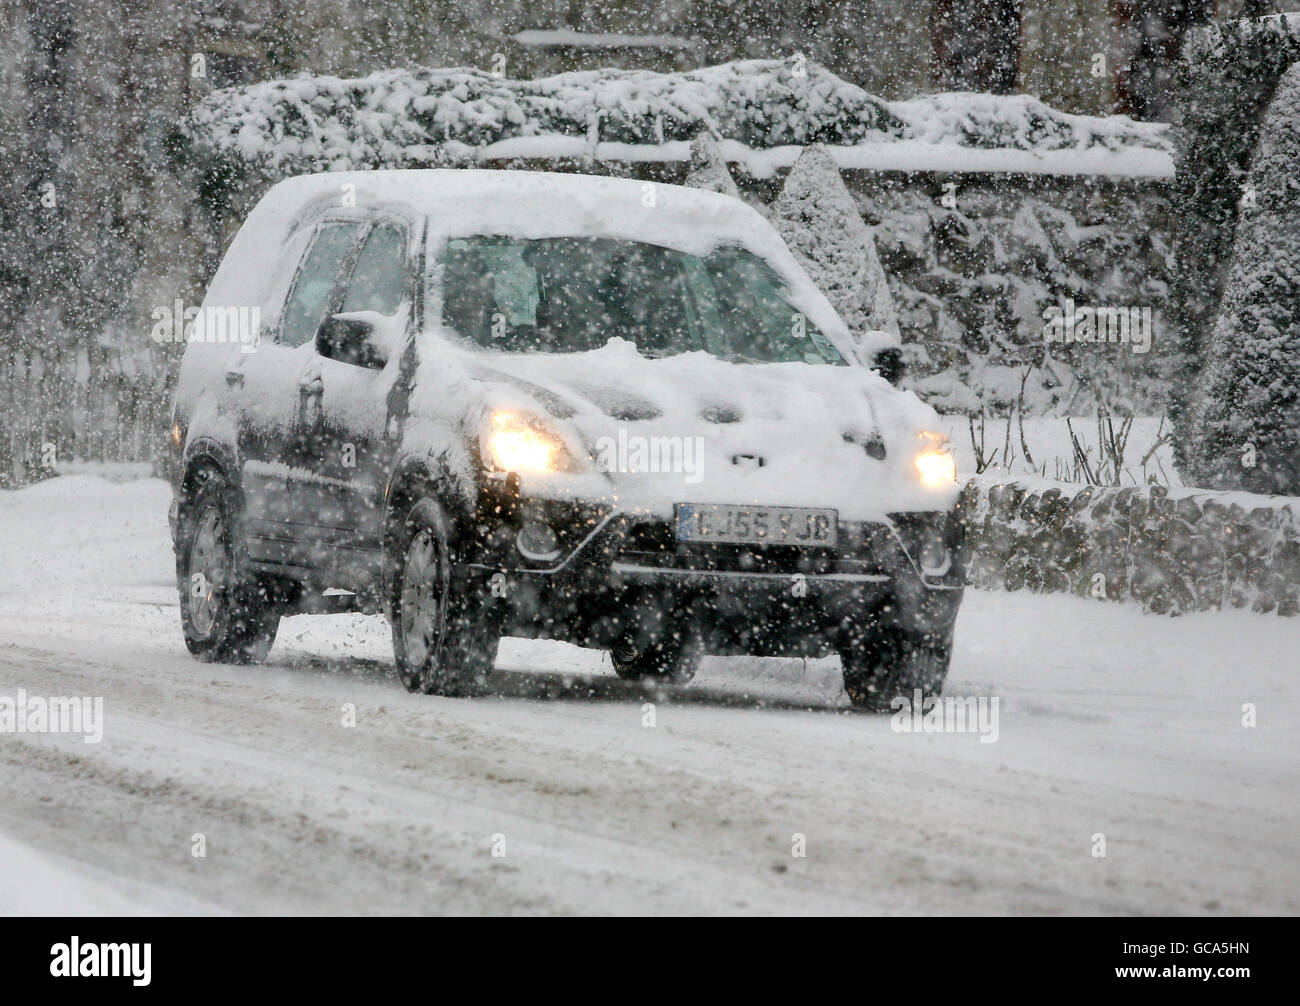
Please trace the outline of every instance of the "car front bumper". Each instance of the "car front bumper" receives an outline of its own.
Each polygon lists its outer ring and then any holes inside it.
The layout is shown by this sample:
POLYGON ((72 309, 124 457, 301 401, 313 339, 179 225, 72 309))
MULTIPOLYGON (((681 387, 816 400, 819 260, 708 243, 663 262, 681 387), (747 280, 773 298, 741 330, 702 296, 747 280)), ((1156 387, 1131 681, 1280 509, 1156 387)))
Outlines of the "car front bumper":
POLYGON ((545 517, 583 530, 572 533, 562 556, 548 566, 525 562, 513 548, 510 528, 497 535, 496 553, 457 568, 468 596, 481 598, 502 634, 562 640, 605 649, 634 631, 648 636, 685 627, 704 636, 706 652, 761 655, 825 656, 878 620, 886 619, 916 634, 950 634, 962 596, 964 581, 964 528, 960 507, 950 512, 895 515, 885 522, 840 525, 840 547, 832 550, 805 550, 789 547, 695 545, 677 542, 668 523, 626 513, 566 514, 552 505, 545 517), (923 535, 940 536, 952 561, 941 576, 926 576, 916 561, 923 535))

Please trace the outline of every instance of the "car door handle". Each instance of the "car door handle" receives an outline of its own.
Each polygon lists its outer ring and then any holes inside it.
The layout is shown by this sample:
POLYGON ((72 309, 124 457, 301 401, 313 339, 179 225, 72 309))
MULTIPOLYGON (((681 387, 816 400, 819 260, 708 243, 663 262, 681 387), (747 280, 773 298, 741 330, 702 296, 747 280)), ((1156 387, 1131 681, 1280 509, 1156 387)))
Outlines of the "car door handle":
POLYGON ((319 396, 323 394, 323 382, 318 378, 301 382, 298 386, 299 394, 303 396, 319 396))
POLYGON ((237 385, 242 386, 245 380, 245 376, 243 372, 239 370, 229 370, 225 372, 225 379, 227 384, 233 386, 237 385))

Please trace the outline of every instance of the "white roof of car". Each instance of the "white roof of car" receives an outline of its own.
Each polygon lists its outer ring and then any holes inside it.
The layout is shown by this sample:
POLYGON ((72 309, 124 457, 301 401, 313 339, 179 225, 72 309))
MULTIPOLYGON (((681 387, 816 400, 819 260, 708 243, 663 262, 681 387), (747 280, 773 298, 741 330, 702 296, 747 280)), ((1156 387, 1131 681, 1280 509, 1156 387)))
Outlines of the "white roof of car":
POLYGON ((358 206, 403 206, 430 215, 433 228, 449 234, 491 233, 530 236, 571 234, 640 237, 683 249, 709 247, 721 241, 744 243, 765 238, 772 232, 762 216, 739 199, 699 189, 613 177, 516 170, 451 169, 420 169, 325 173, 293 177, 274 185, 250 217, 250 223, 266 203, 299 210, 322 204, 338 206, 343 186, 350 186, 358 206))

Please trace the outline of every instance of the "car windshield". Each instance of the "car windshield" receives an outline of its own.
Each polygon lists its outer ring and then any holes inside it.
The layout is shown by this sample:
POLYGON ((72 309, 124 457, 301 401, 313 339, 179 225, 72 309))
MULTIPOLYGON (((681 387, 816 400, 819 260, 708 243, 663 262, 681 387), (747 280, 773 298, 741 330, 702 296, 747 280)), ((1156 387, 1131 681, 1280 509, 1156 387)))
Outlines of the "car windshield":
POLYGON ((577 237, 530 239, 480 236, 450 239, 443 257, 444 323, 465 338, 483 347, 512 352, 578 352, 602 348, 612 337, 631 341, 644 356, 665 356, 703 350, 723 359, 744 363, 797 362, 843 365, 845 360, 820 330, 787 302, 784 282, 764 260, 739 247, 719 247, 703 257, 630 240, 577 237))

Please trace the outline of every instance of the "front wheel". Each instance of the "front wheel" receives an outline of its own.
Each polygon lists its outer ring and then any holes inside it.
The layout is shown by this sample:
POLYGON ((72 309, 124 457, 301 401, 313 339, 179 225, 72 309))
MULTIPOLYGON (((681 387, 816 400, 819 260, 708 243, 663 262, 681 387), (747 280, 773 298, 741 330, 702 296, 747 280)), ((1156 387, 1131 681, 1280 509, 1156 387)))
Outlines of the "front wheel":
POLYGON ((230 663, 258 663, 266 660, 278 630, 282 607, 273 588, 248 570, 238 527, 240 510, 236 494, 221 474, 210 470, 181 510, 176 545, 177 578, 183 631, 187 649, 201 661, 230 663))
POLYGON ((480 690, 494 664, 500 638, 486 620, 484 599, 466 595, 452 577, 454 539, 452 525, 441 506, 429 497, 416 503, 406 517, 394 551, 398 573, 392 594, 394 654, 400 679, 409 691, 427 694, 464 695, 480 690))
POLYGON ((947 675, 951 653, 951 642, 925 643, 894 627, 885 627, 868 637, 853 642, 840 650, 844 687, 854 707, 872 712, 892 712, 894 700, 901 697, 912 704, 919 689, 923 699, 940 695, 947 675))

